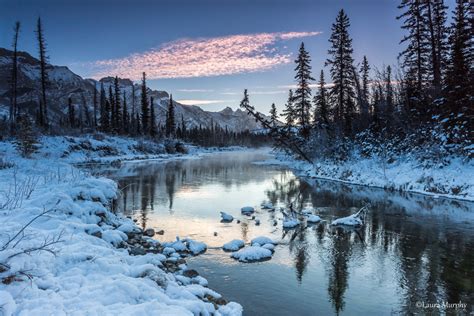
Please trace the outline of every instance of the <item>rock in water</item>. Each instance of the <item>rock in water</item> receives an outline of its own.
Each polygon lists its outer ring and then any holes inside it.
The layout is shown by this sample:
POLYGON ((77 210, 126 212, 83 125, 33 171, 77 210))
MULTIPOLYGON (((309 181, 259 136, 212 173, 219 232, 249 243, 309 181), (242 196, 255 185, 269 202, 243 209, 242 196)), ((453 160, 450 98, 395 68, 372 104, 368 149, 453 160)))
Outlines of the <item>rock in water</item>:
POLYGON ((241 209, 241 213, 245 215, 250 215, 255 212, 255 209, 254 208, 250 206, 245 206, 247 207, 242 207, 241 209))
POLYGON ((220 212, 222 221, 225 222, 232 222, 234 218, 233 217, 233 216, 224 212, 220 212))
POLYGON ((271 258, 272 254, 272 251, 268 249, 257 246, 251 246, 239 250, 239 251, 232 253, 231 257, 237 259, 242 262, 250 262, 263 260, 271 258))
POLYGON ((223 245, 223 250, 226 251, 236 251, 243 247, 245 245, 243 240, 235 239, 223 245))
POLYGON ((153 237, 155 234, 155 230, 153 228, 149 228, 144 231, 144 235, 148 236, 149 237, 153 237))

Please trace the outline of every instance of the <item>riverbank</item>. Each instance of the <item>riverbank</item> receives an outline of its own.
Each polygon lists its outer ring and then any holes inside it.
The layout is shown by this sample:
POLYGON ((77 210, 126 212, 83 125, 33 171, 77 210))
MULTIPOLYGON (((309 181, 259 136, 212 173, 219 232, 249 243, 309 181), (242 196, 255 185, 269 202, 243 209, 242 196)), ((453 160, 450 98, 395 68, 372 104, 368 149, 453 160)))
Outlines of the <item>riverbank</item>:
POLYGON ((243 309, 239 304, 227 301, 207 287, 207 281, 188 269, 185 262, 188 251, 177 254, 163 255, 160 242, 145 236, 142 231, 132 220, 111 211, 112 202, 120 193, 115 182, 109 179, 93 177, 77 168, 75 164, 96 162, 113 163, 117 161, 143 159, 170 159, 194 157, 214 150, 190 147, 187 153, 173 154, 166 151, 166 145, 117 137, 98 139, 94 137, 43 137, 40 141, 40 146, 30 159, 21 157, 11 142, 0 142, 0 221, 2 225, 0 237, 0 310, 4 315, 31 314, 49 314, 53 311, 58 314, 93 313, 101 315, 123 314, 178 315, 240 315, 243 309))
POLYGON ((468 175, 474 174, 474 161, 464 157, 450 157, 449 163, 444 165, 432 164, 423 164, 408 156, 398 157, 389 163, 377 158, 366 158, 356 155, 343 162, 338 163, 328 159, 316 162, 312 165, 305 161, 297 160, 282 153, 276 153, 275 158, 261 163, 266 164, 283 165, 294 171, 298 176, 323 179, 359 185, 383 188, 388 190, 426 194, 435 197, 443 197, 470 201, 474 201, 474 178, 468 175))

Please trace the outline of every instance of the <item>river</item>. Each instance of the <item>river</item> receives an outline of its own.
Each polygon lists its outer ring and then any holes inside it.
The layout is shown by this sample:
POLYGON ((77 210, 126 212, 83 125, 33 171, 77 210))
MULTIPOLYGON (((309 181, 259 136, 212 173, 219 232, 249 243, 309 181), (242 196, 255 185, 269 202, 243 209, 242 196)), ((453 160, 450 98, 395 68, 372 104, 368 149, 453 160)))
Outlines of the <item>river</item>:
MULTIPOLYGON (((458 303, 467 304, 466 310, 460 313, 470 313, 474 300, 474 203, 351 185, 331 181, 296 177, 293 172, 282 166, 272 166, 255 163, 267 159, 269 152, 262 150, 208 154, 199 159, 131 162, 116 166, 96 166, 92 171, 117 180, 122 191, 118 204, 125 214, 133 216, 140 226, 164 230, 164 234, 155 236, 159 241, 171 241, 177 236, 186 237, 205 242, 209 248, 204 255, 188 258, 188 267, 196 270, 209 281, 209 287, 222 294, 227 299, 243 304, 245 315, 381 315, 438 312, 437 307, 431 310, 428 304, 458 303), (233 239, 242 239, 247 242, 259 235, 268 236, 279 242, 271 260, 257 263, 239 263, 218 247, 233 239), (302 226, 292 230, 282 230, 280 211, 272 212, 257 208, 264 201, 270 201, 275 205, 284 206, 291 202, 298 208, 313 207, 324 221, 317 225, 302 226), (365 224, 361 229, 337 228, 329 225, 333 219, 351 214, 370 201, 371 207, 365 218, 365 224), (247 205, 257 207, 256 218, 260 219, 260 226, 252 218, 240 215, 240 208, 247 205), (242 221, 229 223, 220 223, 220 211, 226 211, 242 221)), ((455 306, 446 306, 445 312, 455 311, 455 306)))

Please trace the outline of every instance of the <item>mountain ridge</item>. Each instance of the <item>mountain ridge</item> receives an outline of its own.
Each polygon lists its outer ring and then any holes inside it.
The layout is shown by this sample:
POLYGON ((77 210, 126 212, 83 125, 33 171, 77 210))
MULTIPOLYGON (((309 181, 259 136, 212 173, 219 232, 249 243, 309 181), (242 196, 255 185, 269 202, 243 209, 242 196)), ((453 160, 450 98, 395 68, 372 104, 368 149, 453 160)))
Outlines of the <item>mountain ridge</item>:
MULTIPOLYGON (((105 77, 99 80, 84 78, 76 74, 67 67, 48 64, 47 71, 49 80, 47 92, 48 100, 48 114, 53 124, 66 117, 67 111, 68 98, 71 97, 74 105, 78 108, 81 115, 93 115, 93 105, 94 89, 100 90, 100 84, 103 83, 107 94, 108 86, 113 84, 114 77, 105 77)), ((246 130, 256 130, 262 127, 239 108, 235 110, 228 106, 217 112, 207 111, 196 105, 186 105, 173 101, 175 108, 175 118, 179 124, 183 119, 187 128, 203 126, 218 125, 223 128, 238 132, 246 130)), ((27 52, 18 51, 18 100, 19 108, 33 115, 38 108, 40 91, 40 82, 39 61, 27 52)), ((13 51, 0 47, 0 116, 8 116, 11 92, 10 82, 11 72, 11 62, 13 51)), ((161 125, 165 123, 167 109, 169 102, 169 95, 168 91, 155 90, 148 88, 148 96, 154 98, 154 104, 157 123, 161 125)), ((140 109, 139 103, 141 87, 128 78, 119 78, 119 85, 121 93, 125 93, 129 112, 131 112, 133 103, 132 90, 135 85, 135 109, 140 109)))

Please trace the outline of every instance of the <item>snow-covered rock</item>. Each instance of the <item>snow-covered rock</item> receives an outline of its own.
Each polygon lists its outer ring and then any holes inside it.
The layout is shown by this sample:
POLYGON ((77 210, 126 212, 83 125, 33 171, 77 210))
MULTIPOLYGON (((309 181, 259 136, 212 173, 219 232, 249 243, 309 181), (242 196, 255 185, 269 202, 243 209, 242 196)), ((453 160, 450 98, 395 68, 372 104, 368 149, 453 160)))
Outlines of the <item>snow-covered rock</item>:
POLYGON ((232 222, 234 218, 232 215, 224 212, 220 212, 221 216, 221 220, 224 222, 232 222))
POLYGON ((268 249, 257 246, 249 246, 231 254, 231 257, 237 259, 242 262, 247 262, 258 261, 271 258, 272 254, 272 251, 268 249))
POLYGON ((320 216, 313 214, 311 214, 307 216, 306 219, 308 223, 317 223, 321 221, 321 220, 320 216))
POLYGON ((193 255, 197 255, 202 253, 206 251, 207 250, 207 246, 205 243, 197 241, 191 240, 190 239, 187 243, 187 246, 189 250, 193 255))
POLYGON ((223 245, 223 250, 228 251, 236 251, 243 247, 244 247, 245 244, 243 240, 235 239, 223 245))
POLYGON ((256 244, 260 245, 271 244, 275 244, 277 243, 268 237, 264 236, 260 236, 255 238, 254 237, 251 241, 251 244, 252 246, 256 244))
POLYGON ((241 213, 245 215, 250 215, 255 212, 255 211, 254 207, 250 206, 246 206, 241 208, 241 213))
POLYGON ((363 224, 363 222, 361 218, 355 214, 352 214, 352 215, 334 220, 331 224, 332 225, 337 225, 356 226, 362 226, 363 224))
POLYGON ((265 202, 261 204, 261 208, 264 209, 270 210, 275 208, 274 207, 272 203, 270 202, 265 202))
POLYGON ((285 217, 283 221, 283 228, 288 229, 294 228, 300 225, 300 221, 298 219, 291 217, 285 217))
POLYGON ((275 245, 270 243, 266 244, 265 244, 261 246, 261 247, 269 250, 273 252, 275 248, 275 245))

